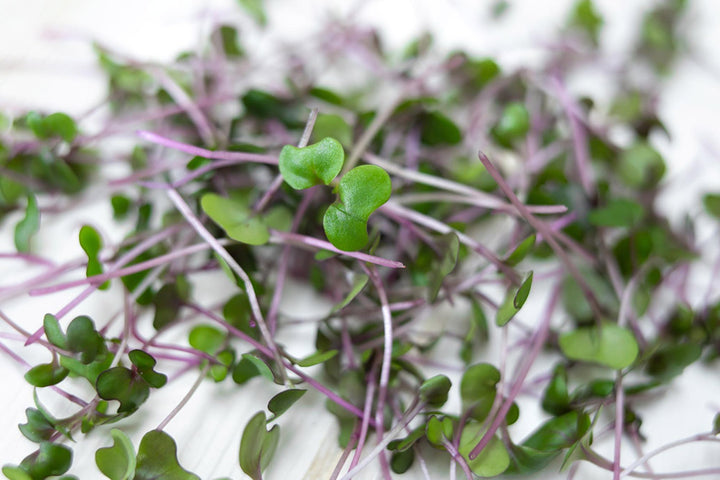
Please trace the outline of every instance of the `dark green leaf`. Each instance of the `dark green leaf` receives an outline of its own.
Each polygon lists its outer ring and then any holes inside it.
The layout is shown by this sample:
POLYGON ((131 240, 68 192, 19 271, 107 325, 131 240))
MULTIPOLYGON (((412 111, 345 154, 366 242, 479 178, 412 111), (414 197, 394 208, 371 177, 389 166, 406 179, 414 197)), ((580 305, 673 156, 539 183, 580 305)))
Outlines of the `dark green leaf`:
POLYGON ((27 382, 36 387, 47 387, 61 382, 69 373, 67 369, 59 365, 52 363, 48 364, 40 364, 30 369, 24 376, 27 382))
POLYGON ((390 465, 393 472, 399 474, 405 473, 412 466, 415 457, 414 453, 412 449, 406 450, 393 452, 392 457, 391 455, 390 465))
POLYGON ((260 411, 253 416, 245 427, 241 440, 239 452, 239 462, 242 470, 254 480, 262 480, 262 472, 267 466, 275 451, 279 437, 279 428, 276 424, 268 431, 266 428, 266 420, 265 413, 260 411))
POLYGON ((67 328, 66 337, 67 348, 71 351, 80 354, 80 361, 84 364, 90 364, 99 356, 107 351, 104 340, 96 330, 92 319, 86 316, 78 316, 71 321, 67 328))
POLYGON ((448 145, 457 145, 462 139, 462 134, 458 126, 448 117, 437 111, 432 111, 424 114, 421 119, 421 142, 429 146, 448 145))
POLYGON ((522 283, 519 288, 513 299, 513 306, 518 310, 522 308, 526 301, 529 295, 532 284, 533 272, 531 271, 522 283))
POLYGON ((707 212, 716 218, 720 220, 720 194, 708 193, 703 196, 703 203, 705 208, 707 212))
POLYGON ((531 448, 538 451, 551 452, 557 451, 571 446, 581 439, 589 429, 590 425, 590 420, 588 415, 584 413, 580 414, 575 410, 561 416, 550 419, 523 442, 523 446, 531 448))
POLYGON ((54 424, 54 419, 50 419, 40 410, 31 408, 27 408, 25 412, 27 419, 27 423, 19 425, 19 429, 24 436, 33 442, 40 443, 40 442, 49 440, 56 431, 54 424))
POLYGON ((103 372, 97 377, 96 388, 99 396, 106 400, 116 400, 120 402, 118 413, 131 412, 135 411, 149 396, 149 385, 143 378, 124 367, 119 366, 107 370, 103 372))
POLYGON ((58 476, 64 474, 70 467, 72 463, 72 452, 67 446, 49 442, 41 442, 38 451, 28 456, 21 462, 20 467, 34 480, 41 480, 51 476, 58 476))
POLYGON ((567 373, 564 366, 561 364, 555 367, 552 377, 544 393, 542 401, 542 408, 546 411, 554 415, 562 415, 570 410, 570 400, 567 385, 567 373))
POLYGON ((142 350, 136 349, 129 352, 129 358, 136 368, 141 377, 151 386, 155 388, 160 388, 166 384, 167 380, 167 376, 163 374, 156 372, 154 368, 157 362, 151 355, 142 350))
POLYGON ((184 303, 184 299, 180 291, 178 283, 172 282, 164 284, 158 291, 152 301, 155 308, 153 326, 157 331, 173 323, 178 317, 180 311, 184 303))
POLYGON ((165 432, 158 430, 152 430, 144 435, 139 446, 137 457, 136 472, 134 480, 200 480, 199 477, 185 470, 179 465, 177 457, 177 448, 174 440, 165 432))
POLYGON ((229 25, 221 25, 217 30, 217 34, 224 53, 228 57, 232 58, 237 57, 241 57, 244 53, 239 43, 237 29, 229 25))
POLYGON ((306 393, 306 390, 302 389, 289 389, 275 395, 268 403, 268 410, 274 415, 271 420, 275 420, 286 411, 306 393))
POLYGON ((130 210, 132 203, 130 199, 124 195, 116 194, 111 197, 111 204, 113 211, 113 218, 116 220, 121 220, 126 218, 130 210))
POLYGON ((703 349, 700 345, 692 343, 684 343, 680 344, 669 344, 662 347, 651 355, 647 362, 645 369, 646 373, 662 381, 666 381, 681 374, 686 367, 696 362, 702 354, 703 349))
POLYGON ((419 390, 419 397, 429 406, 435 408, 441 407, 447 400, 449 390, 451 386, 450 380, 445 375, 437 375, 424 381, 419 390))
POLYGON ((136 467, 136 462, 135 451, 132 443, 125 433, 117 429, 112 429, 111 433, 113 440, 113 446, 98 449, 95 454, 95 461, 98 468, 104 475, 112 480, 133 480, 135 475, 136 467))
POLYGON ((70 143, 74 140, 78 132, 77 126, 74 120, 66 114, 59 112, 48 115, 42 120, 44 132, 48 136, 54 136, 62 138, 65 142, 70 143))
POLYGON ((249 361, 254 365, 260 375, 264 377, 269 380, 274 381, 274 376, 269 366, 262 360, 256 356, 251 354, 247 353, 242 355, 242 359, 249 361))

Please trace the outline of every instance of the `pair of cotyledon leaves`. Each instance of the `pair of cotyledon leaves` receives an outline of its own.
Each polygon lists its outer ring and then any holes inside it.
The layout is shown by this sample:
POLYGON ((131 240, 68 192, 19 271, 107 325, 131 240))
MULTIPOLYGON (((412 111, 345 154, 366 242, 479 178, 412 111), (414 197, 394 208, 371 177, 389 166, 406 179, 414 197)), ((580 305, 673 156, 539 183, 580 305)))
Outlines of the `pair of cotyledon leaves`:
MULTIPOLYGON (((365 246, 368 240, 367 222, 371 214, 389 199, 391 192, 391 182, 388 174, 381 168, 371 165, 365 165, 354 168, 342 176, 336 188, 339 198, 326 211, 323 220, 323 227, 328 238, 333 245, 342 250, 357 250, 365 246)), ((330 136, 312 145, 301 148, 288 145, 283 148, 279 157, 279 169, 285 181, 292 187, 299 190, 322 184, 329 185, 341 171, 344 161, 344 151, 341 144, 330 136)))
MULTIPOLYGON (((325 212, 323 226, 328 239, 338 249, 348 251, 360 250, 368 243, 367 223, 371 214, 389 199, 391 192, 390 176, 381 168, 371 165, 364 165, 354 168, 343 175, 335 188, 339 198, 325 212)), ((284 180, 294 189, 301 190, 318 185, 330 185, 341 171, 344 163, 344 151, 342 146, 335 138, 327 137, 314 144, 302 148, 288 145, 283 148, 279 157, 279 169, 284 180)), ((261 218, 237 203, 214 194, 206 194, 201 200, 201 206, 211 219, 224 229, 230 238, 250 244, 262 244, 267 242, 269 235, 267 228, 273 223, 271 218, 261 218)), ((265 217, 272 216, 272 212, 265 217)))

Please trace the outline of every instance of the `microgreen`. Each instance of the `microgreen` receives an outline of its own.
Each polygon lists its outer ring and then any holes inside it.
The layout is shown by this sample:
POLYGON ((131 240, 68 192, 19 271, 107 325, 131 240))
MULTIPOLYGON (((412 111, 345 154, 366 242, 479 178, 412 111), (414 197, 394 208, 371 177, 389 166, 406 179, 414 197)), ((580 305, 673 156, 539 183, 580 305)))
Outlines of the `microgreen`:
MULTIPOLYGON (((94 457, 99 471, 110 480, 194 480, 207 473, 185 471, 174 439, 164 429, 200 388, 223 388, 222 393, 262 401, 243 429, 235 462, 253 480, 284 474, 272 470, 275 451, 285 458, 278 434, 295 435, 293 413, 321 399, 338 424, 339 462, 327 478, 352 478, 373 463, 385 480, 450 467, 448 478, 540 473, 557 467, 574 472, 578 461, 612 472, 615 479, 636 474, 645 460, 678 442, 628 460, 624 441, 642 449, 647 398, 659 397, 697 362, 715 365, 720 337, 720 299, 715 285, 720 263, 698 224, 720 219, 720 196, 715 189, 687 196, 697 201, 679 223, 665 213, 659 200, 673 185, 670 150, 656 140, 674 133, 660 118, 664 77, 681 53, 684 0, 662 0, 638 17, 638 34, 629 58, 606 58, 603 10, 592 0, 576 0, 558 37, 543 43, 544 59, 519 69, 506 67, 503 59, 456 50, 448 54, 429 31, 395 51, 370 29, 335 19, 317 25, 332 42, 285 44, 282 81, 233 80, 236 72, 269 73, 256 60, 254 41, 272 21, 262 0, 237 0, 255 24, 237 23, 232 15, 211 22, 206 43, 166 64, 149 63, 95 44, 100 68, 107 77, 109 109, 101 129, 68 113, 34 110, 0 118, 0 217, 14 215, 14 252, 2 256, 40 271, 19 281, 10 276, 0 289, 3 302, 83 288, 51 314, 16 319, 0 310, 0 318, 12 331, 2 332, 1 351, 18 364, 35 393, 15 434, 33 442, 38 450, 1 470, 9 480, 72 479, 72 441, 105 438, 94 457), (115 225, 83 217, 66 236, 80 242, 74 259, 56 258, 46 230, 62 212, 79 212, 98 195, 72 196, 89 187, 106 195, 115 225), (198 379, 154 430, 137 428, 162 387, 170 398, 176 378, 193 371, 198 379), (609 95, 576 94, 575 78, 589 67, 613 64, 614 87, 609 95), (328 307, 309 318, 292 306, 295 282, 328 307), (63 417, 39 401, 56 394, 74 410, 63 417), (85 298, 101 294, 106 308, 90 316, 85 298), (208 276, 223 283, 210 302, 203 287, 208 276), (595 445, 610 432, 615 445, 611 458, 595 445), (42 359, 30 364, 25 348, 42 350, 42 359), (136 451, 130 438, 146 431, 136 451), (127 140, 125 147, 108 140, 115 134, 127 140), (321 83, 336 76, 353 82, 321 83)), ((707 430, 686 442, 716 440, 720 415, 708 416, 707 430)), ((656 477, 718 475, 719 469, 659 472, 656 477)), ((509 2, 496 2, 493 9, 513 15, 509 2)))

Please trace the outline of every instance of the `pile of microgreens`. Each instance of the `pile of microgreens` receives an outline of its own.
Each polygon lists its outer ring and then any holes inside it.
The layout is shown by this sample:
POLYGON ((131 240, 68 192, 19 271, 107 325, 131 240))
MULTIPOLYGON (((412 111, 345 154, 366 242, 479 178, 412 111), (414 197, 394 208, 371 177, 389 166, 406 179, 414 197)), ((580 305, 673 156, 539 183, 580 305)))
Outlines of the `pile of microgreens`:
MULTIPOLYGON (((427 34, 400 52, 386 52, 374 31, 336 21, 300 50, 287 49, 282 83, 249 85, 235 80, 254 68, 232 25, 217 25, 203 53, 184 53, 171 65, 145 64, 97 45, 100 64, 109 80, 109 117, 103 130, 89 135, 68 114, 34 112, 11 115, 0 142, 0 203, 3 213, 25 210, 14 230, 17 253, 3 255, 33 264, 41 273, 0 290, 2 301, 84 287, 62 310, 20 324, 0 311, 0 318, 15 331, 1 334, 0 349, 26 370, 25 379, 37 389, 20 431, 39 447, 19 463, 1 469, 9 480, 71 479, 72 443, 96 428, 111 435, 94 457, 100 473, 113 480, 196 479, 178 464, 175 441, 163 430, 203 382, 275 383, 285 388, 246 424, 239 447, 239 465, 252 479, 261 479, 279 442, 281 416, 311 388, 327 397, 327 410, 337 418, 342 456, 330 478, 348 479, 374 461, 387 479, 411 468, 428 479, 428 462, 449 464, 448 478, 530 473, 560 466, 572 477, 580 459, 612 472, 614 477, 673 478, 720 474, 720 469, 652 473, 647 461, 671 446, 716 439, 718 421, 705 432, 629 460, 620 459, 620 443, 629 438, 641 450, 643 401, 667 388, 688 364, 714 361, 720 344, 720 297, 708 293, 703 304, 692 308, 686 296, 689 266, 706 259, 688 227, 677 229, 654 207, 666 167, 650 137, 667 134, 655 108, 658 80, 669 73, 683 45, 676 31, 686 2, 667 0, 645 13, 633 56, 613 73, 616 87, 610 106, 573 96, 564 85, 573 72, 599 60, 598 41, 603 22, 590 0, 580 0, 570 12, 566 28, 542 67, 504 72, 494 60, 457 52, 439 58, 427 34), (107 246, 93 225, 82 226, 78 239, 86 258, 61 264, 32 253, 32 239, 46 216, 65 215, 69 197, 98 182, 106 186, 115 218, 134 226, 118 246, 107 246), (308 284, 335 307, 317 320, 312 354, 299 359, 275 335, 298 321, 278 310, 288 278, 308 284), (199 380, 157 428, 146 433, 136 449, 123 430, 126 421, 172 376, 198 370, 199 380), (113 284, 123 284, 121 317, 68 317, 89 296, 113 284), (236 285, 234 296, 209 306, 193 294, 194 277, 211 270, 236 285), (527 438, 517 438, 511 426, 520 416, 518 396, 537 397, 546 415, 527 438), (129 173, 108 179, 103 166, 117 159, 102 151, 105 140, 129 134, 134 146, 121 154, 129 173), (76 408, 74 414, 61 418, 41 404, 37 391, 51 390, 76 408), (493 330, 503 331, 499 365, 478 361, 493 330), (329 89, 315 79, 330 69, 354 79, 353 87, 329 89), (546 291, 546 303, 535 320, 518 314, 532 293, 546 291), (452 304, 445 330, 427 333, 420 321, 452 304), (478 238, 505 219, 502 246, 492 249, 478 238), (606 459, 593 448, 594 440, 612 436, 615 455, 606 459), (47 363, 28 365, 23 352, 39 346, 47 351, 47 363), (552 362, 551 370, 531 378, 529 371, 540 354, 552 362), (450 368, 462 363, 462 374, 428 376, 425 367, 450 368), (439 342, 450 342, 457 359, 432 357, 439 342), (92 396, 74 394, 69 379, 82 379, 92 388, 92 396), (458 389, 461 407, 442 409, 452 388, 458 389), (183 330, 187 342, 172 344, 162 337, 183 330), (626 133, 621 144, 610 133, 619 128, 626 133), (151 319, 154 334, 139 324, 151 319), (228 115, 228 103, 241 107, 228 115)), ((708 194, 703 198, 707 217, 720 218, 720 194, 708 194)), ((241 2, 261 25, 265 20, 260 2, 241 2)))

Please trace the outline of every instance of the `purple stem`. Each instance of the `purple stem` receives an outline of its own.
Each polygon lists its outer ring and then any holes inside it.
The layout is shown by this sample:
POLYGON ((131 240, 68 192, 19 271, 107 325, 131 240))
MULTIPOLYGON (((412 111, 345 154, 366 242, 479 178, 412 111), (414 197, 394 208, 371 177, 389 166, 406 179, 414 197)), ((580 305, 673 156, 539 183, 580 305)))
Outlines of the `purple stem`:
POLYGON ((154 143, 192 155, 211 159, 262 163, 272 165, 277 165, 278 161, 276 156, 252 153, 244 152, 220 151, 214 151, 169 139, 160 135, 147 131, 139 130, 136 135, 147 141, 154 143))
POLYGON ((552 293, 539 328, 533 337, 535 337, 532 349, 525 358, 525 360, 520 369, 509 393, 490 426, 479 442, 469 454, 469 459, 474 460, 490 441, 502 422, 504 422, 507 414, 517 396, 521 390, 524 382, 547 337, 549 331, 551 318, 560 296, 561 289, 557 285, 552 293))
POLYGON ((271 230, 271 234, 270 243, 283 244, 290 244, 298 246, 304 246, 327 250, 336 253, 348 256, 366 262, 391 268, 406 268, 403 263, 367 254, 361 252, 345 251, 338 249, 328 242, 316 238, 294 233, 271 230))

